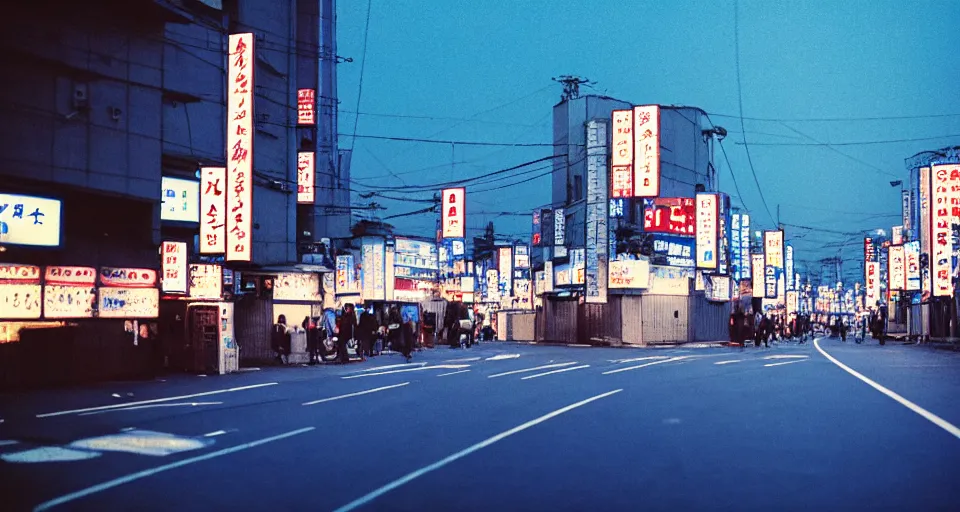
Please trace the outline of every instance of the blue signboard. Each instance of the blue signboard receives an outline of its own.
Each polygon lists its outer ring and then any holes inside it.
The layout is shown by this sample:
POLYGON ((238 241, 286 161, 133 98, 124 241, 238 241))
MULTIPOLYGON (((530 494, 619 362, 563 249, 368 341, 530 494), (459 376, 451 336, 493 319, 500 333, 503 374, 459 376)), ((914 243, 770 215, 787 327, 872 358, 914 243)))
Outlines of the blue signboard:
POLYGON ((687 268, 691 268, 695 267, 695 253, 696 240, 695 238, 672 235, 662 235, 658 234, 653 236, 653 251, 651 263, 656 265, 687 268))

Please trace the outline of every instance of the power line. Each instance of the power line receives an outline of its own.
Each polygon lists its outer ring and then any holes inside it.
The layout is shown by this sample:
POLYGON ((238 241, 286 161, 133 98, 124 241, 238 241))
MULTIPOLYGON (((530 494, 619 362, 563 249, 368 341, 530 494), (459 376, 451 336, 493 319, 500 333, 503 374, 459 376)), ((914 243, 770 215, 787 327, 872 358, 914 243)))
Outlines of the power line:
POLYGON ((743 117, 743 101, 742 92, 739 38, 739 0, 735 1, 735 28, 734 32, 735 38, 735 52, 738 98, 741 130, 744 140, 744 146, 749 166, 766 212, 776 226, 777 220, 773 216, 766 201, 762 188, 758 180, 747 141, 743 117))
MULTIPOLYGON (((367 47, 372 6, 372 0, 368 0, 367 7, 361 58, 357 100, 356 105, 356 110, 359 111, 361 102, 365 65, 367 47)), ((350 143, 350 152, 352 153, 355 145, 359 116, 359 114, 355 116, 353 128, 353 134, 350 143)))
MULTIPOLYGON (((842 142, 832 143, 799 143, 781 142, 761 143, 753 142, 752 145, 757 146, 843 146, 872 145, 924 141, 960 137, 960 134, 945 135, 929 137, 871 141, 842 142)), ((745 145, 745 143, 736 142, 739 145, 745 145)))
POLYGON ((786 128, 808 139, 813 141, 850 160, 875 170, 883 174, 894 177, 902 177, 898 174, 895 174, 857 158, 852 156, 837 149, 831 145, 823 142, 784 123, 779 123, 786 128))
POLYGON ((345 113, 354 114, 362 116, 391 118, 424 120, 439 121, 459 121, 469 123, 504 125, 532 128, 537 128, 541 125, 520 123, 505 121, 492 121, 476 119, 440 116, 420 115, 410 115, 386 113, 363 112, 346 110, 341 110, 338 112, 345 113))
POLYGON ((457 186, 462 186, 474 181, 480 180, 488 177, 506 173, 531 165, 550 160, 566 157, 568 155, 563 154, 559 155, 553 155, 526 162, 507 168, 495 171, 479 176, 464 179, 418 186, 389 187, 385 186, 376 187, 368 185, 359 185, 368 188, 389 191, 417 191, 436 190, 441 188, 457 186))
POLYGON ((779 123, 786 122, 844 122, 867 121, 896 120, 922 119, 960 117, 960 113, 948 114, 935 114, 921 115, 899 116, 850 117, 841 118, 837 117, 833 118, 775 118, 753 117, 744 117, 742 115, 733 115, 717 113, 709 113, 714 116, 729 118, 738 118, 755 121, 775 122, 779 123))
POLYGON ((549 147, 566 146, 569 144, 529 143, 512 143, 481 141, 471 141, 443 140, 423 138, 399 137, 371 135, 343 134, 339 135, 345 137, 349 136, 354 138, 397 141, 406 142, 426 143, 450 145, 475 146, 519 147, 549 147))

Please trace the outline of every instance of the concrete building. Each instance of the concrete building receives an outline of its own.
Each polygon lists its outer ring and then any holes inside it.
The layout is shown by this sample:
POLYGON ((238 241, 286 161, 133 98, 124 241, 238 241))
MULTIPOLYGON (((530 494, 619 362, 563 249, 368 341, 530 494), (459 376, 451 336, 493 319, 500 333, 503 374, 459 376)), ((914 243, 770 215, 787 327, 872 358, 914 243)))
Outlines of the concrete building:
MULTIPOLYGON (((585 217, 587 192, 585 126, 588 121, 596 119, 609 123, 613 111, 633 108, 633 103, 604 96, 585 96, 562 101, 554 106, 553 119, 554 164, 552 178, 552 207, 564 209, 568 249, 582 248, 585 238, 585 217)), ((697 185, 702 185, 706 191, 715 190, 716 178, 710 137, 704 135, 704 131, 712 128, 703 110, 695 107, 681 107, 661 106, 661 182, 661 197, 694 197, 697 185)), ((625 220, 634 223, 642 222, 642 201, 633 201, 625 220)))
MULTIPOLYGON (((56 247, 42 247, 12 243, 0 235, 0 263, 22 265, 161 270, 158 248, 166 240, 186 242, 188 263, 223 265, 223 258, 197 254, 199 219, 163 215, 164 177, 197 183, 201 167, 225 165, 227 35, 251 31, 255 36, 254 168, 252 262, 224 264, 223 300, 232 303, 245 295, 229 275, 232 270, 277 278, 280 272, 303 272, 304 253, 313 252, 321 239, 349 237, 349 156, 337 149, 336 65, 343 60, 336 53, 335 0, 152 0, 65 2, 40 0, 10 5, 2 23, 0 61, 7 81, 0 91, 0 194, 46 197, 62 201, 62 235, 56 247), (315 205, 297 205, 297 151, 317 151, 315 205), (297 89, 316 90, 316 124, 297 126, 297 89)), ((103 350, 128 341, 128 333, 103 326, 112 321, 95 312, 79 326, 101 332, 103 350)), ((255 325, 238 326, 235 339, 263 337, 271 312, 255 325)), ((104 369, 100 377, 114 378, 118 371, 104 369)), ((24 326, 7 322, 7 334, 24 326)), ((129 361, 117 361, 115 367, 129 366, 129 361)), ((145 323, 157 317, 140 316, 145 323)))

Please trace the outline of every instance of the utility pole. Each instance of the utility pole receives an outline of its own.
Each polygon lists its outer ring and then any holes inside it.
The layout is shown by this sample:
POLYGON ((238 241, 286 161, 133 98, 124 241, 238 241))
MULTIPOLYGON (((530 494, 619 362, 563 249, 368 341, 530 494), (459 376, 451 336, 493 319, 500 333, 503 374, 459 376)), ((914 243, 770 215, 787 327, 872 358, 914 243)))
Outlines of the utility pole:
POLYGON ((575 75, 562 75, 559 77, 553 77, 552 80, 563 84, 564 88, 563 93, 561 97, 561 101, 579 98, 580 96, 580 85, 592 85, 596 83, 586 78, 582 78, 575 75))

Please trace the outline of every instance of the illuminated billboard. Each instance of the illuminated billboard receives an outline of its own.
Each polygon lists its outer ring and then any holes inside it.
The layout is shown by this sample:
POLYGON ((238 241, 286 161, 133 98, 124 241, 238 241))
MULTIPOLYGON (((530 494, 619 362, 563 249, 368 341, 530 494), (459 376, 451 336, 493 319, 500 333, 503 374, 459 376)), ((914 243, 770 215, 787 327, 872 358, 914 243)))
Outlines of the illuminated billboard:
POLYGON ((954 254, 953 239, 953 224, 960 215, 960 166, 952 164, 950 165, 933 165, 931 169, 931 181, 932 187, 930 212, 931 216, 931 249, 930 262, 933 296, 953 296, 952 274, 954 254))
POLYGON ((298 188, 297 197, 298 204, 313 204, 315 200, 315 152, 298 152, 297 175, 297 184, 298 188))
POLYGON ((200 182, 163 176, 161 180, 161 220, 167 221, 188 222, 195 223, 200 221, 199 196, 200 182))
POLYGON ((696 235, 696 217, 697 213, 696 202, 694 198, 656 198, 651 200, 644 200, 644 232, 692 236, 696 235))
POLYGON ((44 319, 93 318, 96 301, 96 286, 97 272, 95 268, 88 267, 51 266, 45 269, 44 290, 44 319))
POLYGON ((906 261, 904 247, 903 245, 891 245, 889 249, 888 262, 888 289, 892 291, 902 290, 906 289, 906 261))
POLYGON ((611 198, 628 198, 633 196, 633 175, 632 168, 634 156, 633 121, 633 110, 617 110, 612 112, 611 157, 611 198))
POLYGON ((199 250, 200 254, 225 254, 226 240, 226 169, 221 167, 206 167, 201 169, 200 196, 200 210, 203 216, 200 223, 199 250))
POLYGON ((906 290, 913 291, 919 291, 921 284, 920 253, 920 241, 912 241, 904 244, 904 249, 906 264, 906 290))
POLYGON ((706 194, 702 193, 696 195, 696 250, 697 254, 696 261, 697 268, 708 269, 718 269, 718 261, 719 203, 717 194, 706 194))
POLYGON ((450 188, 442 190, 442 238, 465 238, 465 188, 450 188))
POLYGON ((227 131, 226 136, 227 182, 226 261, 251 261, 253 169, 254 68, 255 64, 254 37, 252 33, 230 34, 228 39, 227 102, 227 131))
POLYGON ((32 196, 0 193, 0 243, 16 245, 52 247, 60 246, 61 241, 61 226, 62 206, 61 201, 53 199, 32 196))
POLYGON ((187 293, 188 277, 188 265, 187 244, 183 242, 167 241, 162 243, 162 271, 161 288, 163 292, 183 294, 187 293))
POLYGON ((311 125, 315 124, 315 89, 298 89, 297 96, 297 110, 298 114, 297 123, 299 125, 311 125))
POLYGON ((656 197, 660 195, 660 107, 657 105, 635 106, 633 113, 634 119, 633 135, 634 139, 633 183, 634 187, 634 197, 656 197))

